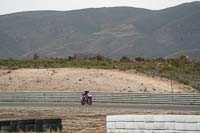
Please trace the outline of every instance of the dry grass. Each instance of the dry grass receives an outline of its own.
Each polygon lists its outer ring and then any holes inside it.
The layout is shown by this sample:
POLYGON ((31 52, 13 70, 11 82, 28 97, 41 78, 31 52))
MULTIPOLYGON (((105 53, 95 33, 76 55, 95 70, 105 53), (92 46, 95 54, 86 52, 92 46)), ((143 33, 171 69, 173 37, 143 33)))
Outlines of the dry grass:
POLYGON ((191 114, 196 115, 200 115, 200 112, 190 112, 162 111, 157 111, 137 110, 121 110, 101 109, 89 109, 85 108, 85 109, 74 108, 70 108, 68 109, 0 109, 0 120, 5 120, 22 119, 37 118, 35 119, 42 118, 62 118, 63 122, 63 133, 92 133, 102 133, 106 132, 106 123, 105 118, 106 120, 106 115, 113 115, 132 114, 156 114, 154 115, 161 114, 172 114, 187 115, 191 114))

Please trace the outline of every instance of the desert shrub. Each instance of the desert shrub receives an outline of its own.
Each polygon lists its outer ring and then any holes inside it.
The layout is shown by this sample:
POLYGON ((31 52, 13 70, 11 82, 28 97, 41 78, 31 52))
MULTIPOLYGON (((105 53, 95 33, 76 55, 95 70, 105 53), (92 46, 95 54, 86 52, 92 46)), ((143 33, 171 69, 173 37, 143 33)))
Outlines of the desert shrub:
POLYGON ((39 55, 38 54, 34 54, 33 57, 34 61, 35 60, 39 58, 39 55))
POLYGON ((140 62, 145 61, 145 59, 141 57, 137 57, 136 59, 135 57, 135 61, 140 62))
POLYGON ((130 62, 131 61, 128 57, 124 56, 119 60, 122 62, 130 62))

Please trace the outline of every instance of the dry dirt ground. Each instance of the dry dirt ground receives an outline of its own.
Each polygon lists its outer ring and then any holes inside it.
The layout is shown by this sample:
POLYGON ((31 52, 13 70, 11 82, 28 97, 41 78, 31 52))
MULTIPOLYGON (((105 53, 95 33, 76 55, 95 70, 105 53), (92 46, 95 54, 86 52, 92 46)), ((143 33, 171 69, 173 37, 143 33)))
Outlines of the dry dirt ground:
POLYGON ((134 110, 120 110, 100 109, 84 109, 74 108, 71 108, 67 109, 62 109, 64 110, 58 109, 7 109, 0 109, 0 120, 11 120, 28 119, 35 118, 33 119, 46 118, 62 118, 63 128, 63 133, 105 133, 106 131, 106 115, 113 115, 132 114, 134 115, 139 114, 143 114, 141 115, 148 114, 156 114, 154 115, 163 114, 167 114, 190 115, 188 114, 195 115, 200 115, 200 112, 185 112, 165 111, 154 111, 134 110))
MULTIPOLYGON (((0 70, 0 92, 7 91, 82 91, 88 89, 91 91, 99 91, 132 92, 151 92, 158 93, 167 92, 171 92, 171 81, 166 79, 155 77, 151 77, 132 71, 107 70, 103 69, 95 69, 73 68, 60 68, 56 69, 29 69, 7 70, 0 70)), ((194 92, 194 89, 188 86, 174 82, 173 82, 172 86, 175 92, 181 92, 179 93, 188 92, 194 92)))
MULTIPOLYGON (((133 71, 127 71, 96 69, 70 68, 61 68, 59 69, 29 69, 7 70, 0 70, 0 92, 11 91, 82 91, 88 89, 91 91, 104 91, 127 92, 152 92, 156 93, 163 92, 171 92, 171 81, 155 77, 149 77, 143 74, 140 74, 133 71)), ((164 111, 130 110, 123 110, 101 109, 93 109, 89 108, 81 109, 77 108, 59 109, 41 109, 29 108, 31 109, 24 108, 18 109, 0 108, 0 120, 4 120, 37 118, 58 118, 58 117, 63 119, 63 132, 66 133, 102 133, 106 132, 106 124, 105 120, 107 115, 126 114, 193 114, 200 115, 200 112, 186 112, 164 111)), ((173 84, 174 92, 190 92, 194 91, 191 87, 180 84, 174 81, 173 84)))

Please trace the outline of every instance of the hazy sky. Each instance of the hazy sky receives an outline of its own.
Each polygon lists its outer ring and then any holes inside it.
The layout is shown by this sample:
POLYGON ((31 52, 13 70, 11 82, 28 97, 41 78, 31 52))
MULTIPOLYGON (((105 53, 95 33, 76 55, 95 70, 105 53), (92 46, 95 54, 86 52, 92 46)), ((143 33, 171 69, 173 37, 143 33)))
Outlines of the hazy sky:
MULTIPOLYGON (((64 11, 69 10, 86 8, 93 7, 105 7, 122 6, 126 6, 139 7, 151 9, 162 9, 168 7, 174 6, 182 3, 195 1, 195 0, 0 0, 0 14, 5 14, 10 13, 23 11, 40 10, 59 10, 64 11)), ((196 0, 197 1, 200 1, 200 0, 196 0)))

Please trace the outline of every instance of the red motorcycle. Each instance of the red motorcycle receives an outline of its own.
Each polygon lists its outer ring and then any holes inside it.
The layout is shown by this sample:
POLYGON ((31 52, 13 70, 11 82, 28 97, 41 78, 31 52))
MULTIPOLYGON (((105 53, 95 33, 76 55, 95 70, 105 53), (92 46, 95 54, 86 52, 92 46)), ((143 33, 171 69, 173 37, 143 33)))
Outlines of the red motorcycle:
POLYGON ((88 104, 88 105, 92 105, 92 95, 82 95, 81 100, 81 105, 88 104))

